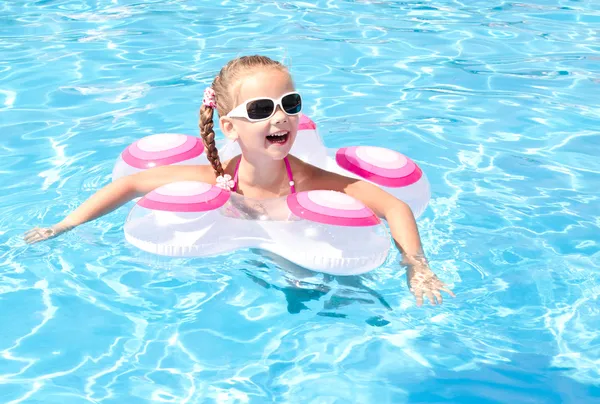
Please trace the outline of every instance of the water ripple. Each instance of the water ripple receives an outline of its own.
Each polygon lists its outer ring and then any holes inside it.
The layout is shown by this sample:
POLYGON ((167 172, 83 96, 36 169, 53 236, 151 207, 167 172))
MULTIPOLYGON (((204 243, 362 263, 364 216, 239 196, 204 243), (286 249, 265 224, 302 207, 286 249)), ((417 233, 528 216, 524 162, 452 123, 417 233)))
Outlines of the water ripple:
POLYGON ((216 2, 101 0, 25 0, 0 3, 0 209, 0 323, 9 325, 0 334, 0 395, 4 402, 364 402, 510 401, 527 402, 590 402, 599 397, 600 357, 597 340, 600 249, 598 206, 600 92, 600 5, 595 1, 413 1, 353 0, 216 2), (203 90, 227 60, 248 53, 263 53, 288 64, 328 147, 363 143, 399 148, 418 162, 429 176, 434 196, 418 227, 435 272, 459 294, 439 307, 415 308, 394 250, 380 269, 362 278, 333 278, 288 267, 253 250, 206 260, 158 258, 138 251, 124 241, 121 228, 131 204, 48 243, 26 247, 20 235, 31 226, 54 223, 109 181, 114 159, 126 145, 147 134, 162 132, 198 133, 197 116, 203 90))

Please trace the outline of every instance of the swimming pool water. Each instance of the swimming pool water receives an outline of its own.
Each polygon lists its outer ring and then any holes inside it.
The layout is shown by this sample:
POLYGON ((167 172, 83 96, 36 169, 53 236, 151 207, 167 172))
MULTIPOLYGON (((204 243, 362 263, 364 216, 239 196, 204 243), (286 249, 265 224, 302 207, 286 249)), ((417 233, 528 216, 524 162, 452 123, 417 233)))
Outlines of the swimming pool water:
POLYGON ((600 272, 600 162, 600 3, 595 0, 457 1, 330 1, 12 0, 0 4, 0 403, 79 403, 214 402, 225 403, 580 402, 600 401, 600 272), (354 144, 396 147, 418 162, 428 175, 433 191, 432 203, 418 223, 431 266, 458 294, 438 307, 415 307, 395 252, 381 268, 364 277, 343 279, 287 272, 272 261, 249 251, 208 259, 168 259, 144 253, 125 243, 121 229, 131 204, 59 238, 27 247, 20 235, 33 226, 54 224, 110 180, 112 166, 121 149, 141 136, 161 132, 197 133, 197 115, 203 90, 226 61, 239 55, 262 53, 287 63, 328 148, 354 144))

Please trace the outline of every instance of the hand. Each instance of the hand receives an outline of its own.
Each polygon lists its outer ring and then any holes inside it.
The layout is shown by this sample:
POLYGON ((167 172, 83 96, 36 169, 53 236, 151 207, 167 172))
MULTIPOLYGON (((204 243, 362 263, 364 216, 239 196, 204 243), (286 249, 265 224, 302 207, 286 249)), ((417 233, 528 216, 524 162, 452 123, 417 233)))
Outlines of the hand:
POLYGON ((32 244, 40 242, 49 239, 53 238, 65 232, 69 231, 72 227, 64 225, 58 224, 47 228, 42 228, 36 227, 28 231, 24 235, 24 239, 27 244, 32 244))
POLYGON ((455 297, 455 294, 441 281, 437 277, 426 264, 409 265, 407 272, 407 281, 410 292, 415 296, 416 300, 417 306, 422 306, 423 302, 423 295, 425 295, 433 305, 442 304, 443 300, 440 292, 443 291, 449 294, 450 296, 455 297))

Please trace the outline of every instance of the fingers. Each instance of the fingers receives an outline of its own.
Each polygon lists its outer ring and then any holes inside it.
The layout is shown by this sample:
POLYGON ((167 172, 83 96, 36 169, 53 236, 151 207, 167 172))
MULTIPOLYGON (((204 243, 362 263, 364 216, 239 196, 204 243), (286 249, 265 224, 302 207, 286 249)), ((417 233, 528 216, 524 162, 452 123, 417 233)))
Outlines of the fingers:
MULTIPOLYGON (((440 294, 439 290, 435 290, 432 292, 435 297, 437 300, 437 304, 441 304, 443 303, 443 299, 441 293, 440 294)), ((434 304, 436 304, 435 302, 434 304)))
POLYGON ((425 293, 427 297, 432 305, 436 305, 436 301, 434 297, 434 295, 432 291, 428 289, 428 290, 425 291, 425 293))
POLYGON ((438 289, 447 293, 454 298, 457 296, 451 291, 451 290, 446 287, 442 287, 438 289))
POLYGON ((421 289, 412 289, 411 291, 415 297, 417 306, 422 306, 423 302, 423 290, 421 289))
POLYGON ((24 234, 24 240, 27 244, 31 244, 35 242, 37 242, 40 237, 39 233, 40 229, 39 228, 35 228, 28 231, 24 234))
POLYGON ((425 295, 432 305, 442 304, 443 300, 441 293, 436 289, 426 289, 416 288, 411 291, 416 299, 417 306, 422 306, 423 302, 423 295, 425 295))
POLYGON ((451 290, 444 286, 436 287, 414 287, 409 291, 415 296, 416 300, 417 306, 422 306, 424 300, 422 295, 425 295, 432 305, 438 305, 443 303, 443 297, 441 293, 442 291, 448 293, 450 296, 455 297, 455 294, 451 290))
POLYGON ((33 244, 41 241, 44 239, 39 235, 37 234, 25 239, 25 242, 28 244, 33 244))
POLYGON ((442 304, 443 302, 442 292, 448 293, 450 296, 455 297, 455 294, 434 274, 430 270, 428 271, 413 273, 408 280, 411 292, 415 297, 417 302, 417 306, 421 306, 423 303, 423 295, 425 295, 432 305, 442 304))
POLYGON ((450 296, 455 297, 456 297, 454 293, 442 282, 438 279, 433 286, 436 291, 442 291, 448 293, 450 296))
POLYGON ((24 233, 24 237, 27 237, 36 234, 40 229, 36 227, 36 228, 31 229, 24 233))
POLYGON ((46 229, 37 227, 28 231, 24 235, 24 241, 28 244, 33 244, 44 240, 52 236, 55 232, 51 229, 46 229))

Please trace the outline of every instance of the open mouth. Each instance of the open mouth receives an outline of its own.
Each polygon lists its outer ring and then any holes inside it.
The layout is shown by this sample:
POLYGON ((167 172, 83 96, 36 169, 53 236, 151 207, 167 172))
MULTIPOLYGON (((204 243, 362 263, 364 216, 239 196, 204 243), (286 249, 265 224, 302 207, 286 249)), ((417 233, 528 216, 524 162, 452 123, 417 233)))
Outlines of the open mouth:
POLYGON ((285 131, 280 131, 267 136, 266 138, 269 143, 276 144, 285 144, 287 141, 289 136, 289 132, 285 131))

